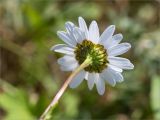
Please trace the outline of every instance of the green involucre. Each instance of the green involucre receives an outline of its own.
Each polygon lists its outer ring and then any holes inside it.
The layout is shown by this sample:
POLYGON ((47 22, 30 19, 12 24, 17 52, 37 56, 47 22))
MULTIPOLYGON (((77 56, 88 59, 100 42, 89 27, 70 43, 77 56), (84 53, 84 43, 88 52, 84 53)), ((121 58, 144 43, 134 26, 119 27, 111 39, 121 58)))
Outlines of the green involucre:
POLYGON ((95 44, 88 40, 84 40, 80 45, 79 42, 76 46, 76 48, 74 52, 75 54, 76 60, 77 60, 79 64, 81 64, 85 61, 87 57, 90 57, 92 61, 92 62, 88 67, 84 68, 86 71, 91 72, 99 73, 103 71, 107 66, 108 61, 107 60, 107 54, 106 50, 103 45, 97 44, 95 44))

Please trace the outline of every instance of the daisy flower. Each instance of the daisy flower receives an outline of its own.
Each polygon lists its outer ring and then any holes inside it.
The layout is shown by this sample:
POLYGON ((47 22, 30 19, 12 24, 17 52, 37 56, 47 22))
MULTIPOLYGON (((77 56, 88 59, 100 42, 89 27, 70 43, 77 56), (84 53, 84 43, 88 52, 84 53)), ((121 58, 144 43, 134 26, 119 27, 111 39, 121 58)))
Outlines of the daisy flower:
POLYGON ((66 44, 59 44, 52 47, 51 50, 53 50, 56 52, 65 54, 65 56, 59 59, 58 60, 58 64, 60 64, 60 68, 64 71, 73 71, 81 65, 87 58, 91 58, 91 63, 77 74, 72 80, 69 85, 72 88, 76 88, 84 79, 87 80, 88 86, 90 90, 92 90, 95 83, 98 93, 101 95, 103 95, 105 91, 105 82, 109 83, 110 85, 115 86, 117 82, 121 82, 123 81, 123 77, 122 75, 123 69, 132 69, 135 67, 134 66, 128 59, 120 57, 116 57, 128 51, 131 47, 132 46, 128 43, 120 43, 120 42, 123 38, 122 34, 117 34, 113 35, 115 30, 115 26, 111 25, 105 29, 105 30, 100 36, 99 31, 99 29, 96 21, 92 21, 88 29, 85 20, 81 17, 79 17, 78 20, 79 26, 74 25, 72 22, 66 22, 65 25, 66 31, 58 31, 57 34, 66 44))

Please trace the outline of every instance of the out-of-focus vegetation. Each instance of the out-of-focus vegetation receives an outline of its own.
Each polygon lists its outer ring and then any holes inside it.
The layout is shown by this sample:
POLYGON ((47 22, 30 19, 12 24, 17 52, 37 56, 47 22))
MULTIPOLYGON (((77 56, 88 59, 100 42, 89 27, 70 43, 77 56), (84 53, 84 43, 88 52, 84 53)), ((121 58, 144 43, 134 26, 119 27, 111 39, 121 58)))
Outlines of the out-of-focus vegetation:
POLYGON ((85 80, 77 89, 68 89, 62 97, 59 104, 53 112, 53 117, 51 118, 55 120, 66 119, 80 119, 84 120, 97 119, 124 120, 135 120, 150 119, 160 120, 160 0, 143 0, 141 1, 137 0, 133 1, 125 0, 110 0, 95 2, 87 0, 77 2, 73 1, 49 0, 0 0, 0 74, 0 119, 9 120, 33 120, 38 118, 50 102, 67 77, 71 73, 61 72, 56 61, 61 55, 50 51, 51 46, 62 42, 56 35, 56 30, 64 30, 64 25, 66 21, 71 21, 77 24, 78 15, 84 17, 89 24, 94 19, 99 23, 101 33, 109 24, 116 24, 116 33, 121 33, 125 36, 123 42, 127 41, 132 44, 132 48, 128 53, 122 56, 129 58, 135 64, 135 69, 131 71, 126 71, 123 73, 125 81, 113 87, 106 85, 106 91, 104 96, 99 96, 95 88, 93 91, 89 91, 85 80))

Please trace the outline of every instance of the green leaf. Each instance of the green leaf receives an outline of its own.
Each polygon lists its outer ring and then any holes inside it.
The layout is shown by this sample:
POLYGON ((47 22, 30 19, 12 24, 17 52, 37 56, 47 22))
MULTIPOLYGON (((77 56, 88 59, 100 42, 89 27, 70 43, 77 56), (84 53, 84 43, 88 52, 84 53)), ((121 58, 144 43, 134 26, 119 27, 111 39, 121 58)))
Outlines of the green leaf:
POLYGON ((10 84, 4 82, 3 81, 1 85, 4 92, 0 93, 0 107, 5 110, 6 114, 6 117, 5 115, 4 120, 33 120, 35 119, 31 113, 30 112, 26 94, 25 93, 22 89, 17 89, 10 85, 10 84))
POLYGON ((160 76, 154 76, 151 81, 151 96, 150 94, 151 100, 151 106, 153 110, 154 114, 154 118, 157 120, 159 120, 160 118, 160 76))
POLYGON ((70 92, 66 92, 64 96, 63 97, 62 101, 65 107, 65 111, 67 116, 73 117, 77 115, 78 113, 78 108, 79 100, 77 95, 69 93, 70 92))

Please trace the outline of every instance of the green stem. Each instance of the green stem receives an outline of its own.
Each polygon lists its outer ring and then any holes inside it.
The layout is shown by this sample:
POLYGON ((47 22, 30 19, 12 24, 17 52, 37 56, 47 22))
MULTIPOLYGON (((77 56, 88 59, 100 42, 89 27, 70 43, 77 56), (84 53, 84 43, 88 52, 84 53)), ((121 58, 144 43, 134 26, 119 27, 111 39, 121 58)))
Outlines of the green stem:
POLYGON ((65 82, 61 88, 53 99, 51 103, 50 103, 46 109, 40 117, 39 120, 47 120, 47 117, 52 110, 58 102, 64 92, 68 86, 69 84, 72 80, 79 72, 90 64, 91 64, 91 58, 88 57, 76 70, 72 72, 72 73, 69 77, 65 82))

